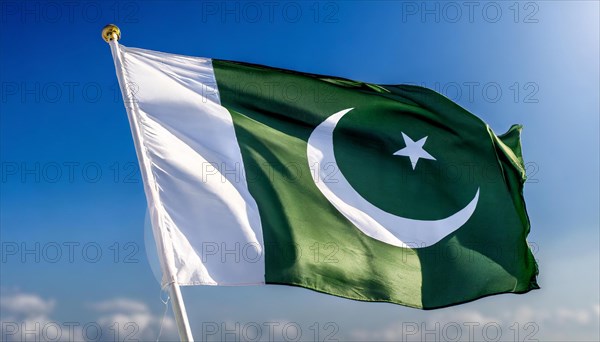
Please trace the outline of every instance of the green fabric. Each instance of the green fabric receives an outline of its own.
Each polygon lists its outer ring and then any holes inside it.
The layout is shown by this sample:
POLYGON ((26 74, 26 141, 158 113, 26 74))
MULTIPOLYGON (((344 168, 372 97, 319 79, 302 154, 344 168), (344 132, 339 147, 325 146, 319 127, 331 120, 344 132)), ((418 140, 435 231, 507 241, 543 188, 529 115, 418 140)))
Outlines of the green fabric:
POLYGON ((298 286, 357 300, 391 302, 419 308, 436 308, 472 300, 483 296, 506 292, 522 293, 536 288, 537 266, 526 242, 529 225, 522 194, 525 175, 520 143, 520 126, 513 126, 505 135, 497 137, 485 123, 448 99, 426 88, 402 85, 374 85, 326 76, 313 75, 215 59, 213 63, 222 105, 231 112, 246 171, 249 190, 257 202, 261 216, 265 246, 266 283, 298 286), (307 141, 314 128, 331 115, 346 108, 355 108, 341 119, 334 132, 334 148, 339 170, 365 199, 389 213, 421 220, 442 219, 465 207, 479 187, 480 197, 476 211, 466 224, 433 246, 413 249, 393 246, 367 236, 346 219, 321 193, 314 183, 307 159, 307 141), (420 160, 414 171, 407 157, 393 156, 394 152, 405 146, 401 131, 415 140, 428 136, 425 147, 437 160, 420 160))

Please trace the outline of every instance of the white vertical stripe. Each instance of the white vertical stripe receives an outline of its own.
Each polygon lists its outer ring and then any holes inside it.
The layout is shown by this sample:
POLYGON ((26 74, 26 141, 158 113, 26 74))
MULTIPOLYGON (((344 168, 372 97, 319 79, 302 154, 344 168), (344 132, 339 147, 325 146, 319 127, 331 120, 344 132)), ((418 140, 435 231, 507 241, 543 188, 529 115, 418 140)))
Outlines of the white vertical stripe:
POLYGON ((164 256, 166 277, 163 282, 175 281, 182 285, 244 285, 264 283, 264 247, 260 217, 255 200, 249 193, 241 154, 230 113, 221 106, 211 60, 163 53, 121 46, 120 62, 125 73, 119 80, 126 91, 131 92, 134 99, 133 109, 128 111, 143 177, 155 236, 159 233, 165 243, 158 249, 164 256))

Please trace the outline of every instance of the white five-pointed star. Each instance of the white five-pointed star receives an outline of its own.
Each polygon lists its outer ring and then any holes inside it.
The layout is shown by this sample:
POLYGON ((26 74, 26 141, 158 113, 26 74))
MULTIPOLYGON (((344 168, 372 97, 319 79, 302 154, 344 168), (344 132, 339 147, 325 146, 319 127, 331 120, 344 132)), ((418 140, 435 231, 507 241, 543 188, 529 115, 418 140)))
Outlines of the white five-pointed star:
POLYGON ((437 160, 422 148, 427 140, 427 136, 415 142, 409 137, 404 133, 402 131, 402 136, 403 136, 406 147, 402 149, 395 152, 394 155, 405 156, 409 157, 412 165, 413 171, 416 167, 417 163, 420 159, 437 160))

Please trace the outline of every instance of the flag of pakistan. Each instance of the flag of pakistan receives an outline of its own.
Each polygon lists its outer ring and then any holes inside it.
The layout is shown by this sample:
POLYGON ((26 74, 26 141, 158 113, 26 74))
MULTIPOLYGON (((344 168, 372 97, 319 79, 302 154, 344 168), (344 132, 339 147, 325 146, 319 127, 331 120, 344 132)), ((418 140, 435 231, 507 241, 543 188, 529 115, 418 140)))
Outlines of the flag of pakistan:
POLYGON ((537 266, 526 240, 530 227, 523 197, 525 170, 520 143, 521 126, 513 126, 499 137, 483 121, 440 94, 426 88, 404 85, 378 85, 222 60, 173 55, 121 46, 115 61, 118 68, 144 180, 155 235, 164 242, 158 245, 165 273, 164 282, 174 281, 182 285, 245 285, 274 284, 293 285, 356 300, 390 302, 425 309, 442 307, 500 293, 523 293, 536 288, 537 266))

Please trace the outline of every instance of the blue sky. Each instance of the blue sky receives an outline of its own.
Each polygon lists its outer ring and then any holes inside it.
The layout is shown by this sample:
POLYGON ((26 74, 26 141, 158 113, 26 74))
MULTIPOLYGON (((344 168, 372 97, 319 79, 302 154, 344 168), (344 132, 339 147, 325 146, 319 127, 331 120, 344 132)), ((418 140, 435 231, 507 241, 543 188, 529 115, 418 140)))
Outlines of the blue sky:
MULTIPOLYGON (((447 333, 440 328, 426 336, 424 330, 457 322, 464 341, 469 339, 466 322, 478 322, 474 337, 493 339, 482 327, 493 323, 501 327, 502 341, 520 338, 598 340, 599 336, 599 78, 599 2, 592 1, 482 2, 319 1, 228 1, 68 2, 2 1, 1 5, 0 94, 0 238, 2 245, 0 265, 1 322, 57 323, 66 337, 65 322, 98 323, 105 338, 114 332, 114 322, 120 322, 121 339, 127 336, 126 322, 136 322, 135 339, 155 339, 164 307, 159 298, 160 288, 149 262, 144 241, 146 204, 133 144, 108 45, 99 37, 103 25, 113 22, 121 27, 123 45, 189 55, 242 61, 385 84, 414 83, 440 91, 489 123, 498 134, 514 123, 524 124, 523 147, 530 178, 524 190, 533 229, 529 238, 536 248, 542 289, 526 295, 501 295, 443 310, 424 312, 389 304, 368 304, 332 297, 297 288, 271 286, 236 288, 192 287, 183 290, 195 336, 221 339, 226 329, 237 329, 238 336, 249 338, 255 322, 267 341, 268 326, 302 328, 301 340, 328 337, 365 340, 428 338, 447 333)), ((167 338, 176 337, 170 310, 162 334, 167 338)))

